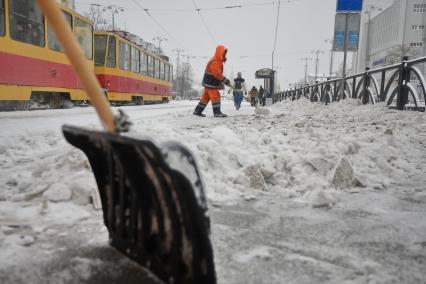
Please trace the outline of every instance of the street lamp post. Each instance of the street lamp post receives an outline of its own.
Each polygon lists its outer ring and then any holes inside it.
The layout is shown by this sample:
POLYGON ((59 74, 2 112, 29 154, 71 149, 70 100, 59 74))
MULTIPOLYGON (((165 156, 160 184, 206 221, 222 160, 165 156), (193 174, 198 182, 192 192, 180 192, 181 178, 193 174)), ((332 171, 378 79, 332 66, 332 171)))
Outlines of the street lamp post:
POLYGON ((115 5, 104 6, 99 4, 93 3, 92 2, 91 6, 98 7, 98 8, 101 7, 103 12, 106 12, 108 9, 111 13, 112 19, 112 29, 114 32, 115 28, 115 14, 117 14, 121 12, 124 12, 124 8, 119 6, 115 5))
POLYGON ((334 42, 333 39, 326 39, 325 41, 326 43, 330 43, 331 44, 330 55, 330 63, 329 78, 332 79, 333 63, 334 56, 333 45, 334 42))
POLYGON ((371 12, 375 10, 378 11, 382 11, 382 8, 373 4, 369 4, 371 5, 367 5, 365 12, 366 13, 368 14, 368 23, 367 36, 366 53, 365 64, 365 68, 369 67, 370 63, 371 55, 371 12))
POLYGON ((323 54, 324 52, 325 51, 315 50, 311 52, 316 55, 316 59, 315 62, 316 60, 315 69, 315 84, 317 81, 318 76, 319 60, 319 54, 323 54))
POLYGON ((105 8, 109 10, 110 10, 112 15, 112 26, 113 32, 115 29, 115 14, 118 14, 120 12, 124 12, 124 8, 116 5, 110 5, 105 8))
POLYGON ((161 51, 161 44, 163 41, 167 41, 167 38, 161 36, 157 36, 153 38, 153 41, 158 41, 158 52, 160 55, 161 51))
POLYGON ((304 58, 301 58, 301 61, 302 59, 305 63, 304 67, 305 67, 304 81, 305 85, 307 85, 308 73, 308 61, 309 61, 312 59, 308 57, 304 58))

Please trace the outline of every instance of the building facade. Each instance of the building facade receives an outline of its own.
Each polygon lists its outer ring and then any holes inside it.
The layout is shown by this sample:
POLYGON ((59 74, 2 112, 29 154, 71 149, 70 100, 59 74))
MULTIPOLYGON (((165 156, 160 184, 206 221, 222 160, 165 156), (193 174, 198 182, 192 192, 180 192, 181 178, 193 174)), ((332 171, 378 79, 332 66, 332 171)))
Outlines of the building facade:
MULTIPOLYGON (((399 62, 403 54, 409 56, 410 59, 426 56, 426 0, 398 0, 385 7, 381 7, 373 1, 367 1, 364 9, 360 40, 359 50, 355 58, 354 62, 356 73, 363 72, 366 67, 377 68, 399 62)), ((425 66, 419 66, 425 72, 425 66)))

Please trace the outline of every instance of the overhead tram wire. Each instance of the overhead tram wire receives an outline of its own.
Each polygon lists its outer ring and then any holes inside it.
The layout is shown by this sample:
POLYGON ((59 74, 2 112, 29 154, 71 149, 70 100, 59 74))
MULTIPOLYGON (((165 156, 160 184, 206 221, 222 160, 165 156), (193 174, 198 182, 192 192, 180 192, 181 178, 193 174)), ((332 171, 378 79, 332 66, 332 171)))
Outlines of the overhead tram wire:
POLYGON ((279 0, 278 4, 277 17, 276 21, 275 34, 274 45, 272 53, 272 70, 274 70, 274 56, 276 48, 277 39, 278 31, 279 22, 280 8, 281 0, 279 0))
POLYGON ((134 0, 131 1, 134 3, 145 12, 160 29, 171 39, 178 45, 182 48, 185 49, 185 47, 168 32, 151 14, 149 9, 144 8, 138 1, 134 0))
MULTIPOLYGON (((242 9, 263 6, 268 6, 275 5, 279 3, 279 1, 272 1, 268 2, 265 2, 257 3, 242 5, 238 4, 219 7, 203 8, 189 9, 167 8, 163 9, 159 8, 158 9, 140 8, 140 10, 144 10, 145 12, 149 11, 150 12, 197 12, 206 11, 223 10, 238 9, 242 9)), ((304 1, 302 0, 289 0, 285 1, 281 1, 283 2, 290 3, 304 1)), ((79 5, 89 5, 93 3, 80 2, 79 5)), ((128 7, 122 6, 127 9, 131 9, 131 7, 128 7)), ((141 7, 140 5, 137 6, 141 7)))
POLYGON ((201 13, 199 8, 198 8, 196 3, 195 0, 192 0, 192 2, 198 13, 203 24, 211 38, 216 45, 217 42, 214 36, 210 30, 203 17, 201 13))

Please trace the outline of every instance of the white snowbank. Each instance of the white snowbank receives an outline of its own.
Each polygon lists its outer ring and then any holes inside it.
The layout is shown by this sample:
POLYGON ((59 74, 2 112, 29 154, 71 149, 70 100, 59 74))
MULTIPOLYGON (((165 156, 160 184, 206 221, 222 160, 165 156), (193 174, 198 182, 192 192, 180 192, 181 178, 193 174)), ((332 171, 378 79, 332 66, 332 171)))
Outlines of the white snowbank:
MULTIPOLYGON (((224 112, 230 115, 226 120, 211 117, 211 105, 206 110, 207 118, 193 117, 191 113, 196 102, 173 102, 165 108, 158 106, 125 108, 134 123, 129 136, 149 136, 159 144, 171 140, 177 141, 185 145, 194 153, 205 182, 208 199, 215 204, 227 203, 234 204, 243 200, 254 200, 262 191, 279 192, 295 201, 316 208, 330 208, 344 201, 339 198, 342 191, 350 192, 386 190, 392 185, 406 185, 406 191, 424 187, 422 177, 426 169, 425 158, 426 124, 423 113, 393 111, 381 104, 374 106, 359 106, 356 101, 349 100, 327 106, 301 100, 294 102, 281 102, 265 111, 252 109, 246 103, 238 113, 227 100, 223 102, 224 112)), ((96 191, 96 184, 84 154, 66 143, 61 135, 59 125, 67 123, 96 128, 100 127, 96 117, 90 109, 74 109, 0 114, 0 231, 0 265, 12 266, 23 260, 16 256, 12 257, 14 246, 29 246, 30 250, 33 242, 37 242, 37 234, 47 234, 50 228, 57 226, 70 226, 79 220, 93 216, 93 201, 96 191), (28 235, 15 235, 12 230, 17 226, 29 226, 28 235)), ((266 258, 270 257, 268 248, 260 247, 235 256, 237 261, 248 262, 255 257, 266 258)), ((76 268, 84 278, 91 276, 84 260, 77 260, 76 268)))

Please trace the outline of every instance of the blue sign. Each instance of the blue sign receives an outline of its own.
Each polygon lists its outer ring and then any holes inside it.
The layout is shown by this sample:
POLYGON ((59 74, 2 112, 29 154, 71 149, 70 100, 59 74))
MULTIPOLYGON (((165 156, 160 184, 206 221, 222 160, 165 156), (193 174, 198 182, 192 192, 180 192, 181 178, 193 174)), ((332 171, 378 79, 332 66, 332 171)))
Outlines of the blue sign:
POLYGON ((337 46, 344 45, 344 32, 335 32, 334 41, 334 45, 337 46))
POLYGON ((353 46, 358 46, 359 36, 358 32, 356 32, 350 31, 349 34, 348 45, 353 46))
POLYGON ((339 12, 361 12, 362 10, 363 4, 363 0, 337 0, 337 7, 336 11, 339 12))

